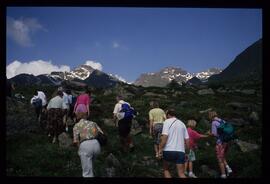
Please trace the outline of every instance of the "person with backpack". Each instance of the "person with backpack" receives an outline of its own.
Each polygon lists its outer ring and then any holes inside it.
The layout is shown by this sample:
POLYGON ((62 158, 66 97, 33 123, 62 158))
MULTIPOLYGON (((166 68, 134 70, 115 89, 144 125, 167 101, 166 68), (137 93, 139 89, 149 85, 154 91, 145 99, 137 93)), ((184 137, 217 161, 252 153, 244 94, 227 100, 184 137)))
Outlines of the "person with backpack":
POLYGON ((164 177, 167 178, 171 178, 171 175, 169 171, 169 162, 176 164, 178 176, 181 178, 186 178, 186 177, 184 173, 185 153, 185 144, 188 150, 189 148, 189 137, 185 124, 180 120, 176 118, 176 114, 174 109, 170 109, 166 111, 166 113, 167 119, 164 121, 163 126, 161 138, 161 142, 159 145, 159 158, 163 157, 163 161, 164 177))
POLYGON ((187 129, 189 136, 190 149, 188 154, 187 155, 187 159, 185 163, 185 174, 189 176, 187 177, 193 178, 197 178, 195 174, 193 172, 193 163, 196 159, 194 150, 195 151, 197 148, 197 142, 199 139, 209 137, 209 135, 200 134, 195 130, 194 129, 196 126, 197 122, 194 120, 188 120, 187 124, 188 128, 187 129), (189 172, 186 171, 189 169, 189 172))
POLYGON ((226 122, 220 118, 218 116, 216 112, 215 111, 211 111, 209 112, 208 113, 208 117, 211 122, 211 133, 209 130, 209 135, 216 137, 216 147, 215 145, 216 154, 218 161, 218 162, 220 169, 221 174, 221 178, 227 178, 227 177, 231 172, 232 174, 232 170, 228 164, 227 160, 226 159, 226 154, 228 150, 228 141, 231 140, 226 137, 232 137, 230 133, 229 135, 228 132, 225 136, 224 133, 219 129, 223 127, 223 129, 226 122), (227 171, 227 176, 226 174, 227 171))
POLYGON ((133 142, 131 137, 130 134, 132 122, 133 116, 134 118, 135 113, 134 109, 131 107, 129 103, 124 101, 122 96, 120 95, 119 94, 116 98, 117 103, 114 108, 113 113, 113 117, 115 122, 116 120, 118 124, 118 129, 120 142, 123 150, 125 152, 127 152, 130 148, 131 152, 134 148, 133 142))
POLYGON ((40 122, 40 118, 41 112, 46 110, 47 100, 46 96, 43 91, 37 90, 36 90, 33 97, 31 98, 30 103, 34 106, 36 114, 37 117, 40 122))
POLYGON ((150 104, 151 108, 152 108, 149 112, 149 121, 150 125, 149 126, 149 132, 151 137, 152 135, 154 139, 154 143, 155 157, 158 158, 158 149, 160 141, 160 136, 162 132, 163 124, 166 118, 166 115, 164 111, 160 107, 159 109, 159 105, 157 101, 152 101, 150 104))
POLYGON ((82 169, 82 176, 85 177, 94 177, 93 170, 93 160, 100 154, 101 150, 101 146, 99 142, 96 138, 98 134, 99 131, 103 134, 104 134, 100 127, 95 122, 87 120, 87 114, 79 114, 78 119, 79 121, 76 123, 73 129, 73 143, 78 146, 79 150, 78 149, 78 154, 80 157, 82 169))

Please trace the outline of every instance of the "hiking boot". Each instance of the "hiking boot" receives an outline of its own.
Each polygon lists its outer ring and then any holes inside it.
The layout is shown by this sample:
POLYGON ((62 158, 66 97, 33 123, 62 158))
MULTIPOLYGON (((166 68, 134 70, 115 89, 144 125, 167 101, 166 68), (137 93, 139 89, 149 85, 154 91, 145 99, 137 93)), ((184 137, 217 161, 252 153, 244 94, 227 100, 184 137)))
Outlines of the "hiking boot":
POLYGON ((196 177, 194 173, 189 173, 188 177, 189 176, 191 178, 197 178, 197 175, 196 177))

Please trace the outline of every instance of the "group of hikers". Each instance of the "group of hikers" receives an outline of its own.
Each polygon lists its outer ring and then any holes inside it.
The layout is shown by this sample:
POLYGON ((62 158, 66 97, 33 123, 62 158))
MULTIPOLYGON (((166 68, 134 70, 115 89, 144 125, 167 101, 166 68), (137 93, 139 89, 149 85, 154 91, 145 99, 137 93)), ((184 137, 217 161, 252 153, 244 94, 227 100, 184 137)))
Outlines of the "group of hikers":
MULTIPOLYGON (((193 171, 193 163, 196 159, 195 154, 197 150, 197 142, 199 139, 211 136, 216 137, 216 144, 215 148, 221 174, 221 178, 226 178, 232 171, 225 158, 228 150, 228 141, 224 141, 218 130, 221 125, 226 122, 219 118, 215 111, 208 112, 208 116, 211 123, 211 130, 204 135, 199 133, 195 130, 196 124, 196 120, 188 120, 187 126, 180 120, 176 117, 176 113, 174 109, 169 109, 165 111, 159 107, 158 102, 154 101, 150 103, 151 110, 149 112, 149 132, 154 140, 154 144, 155 158, 159 160, 163 160, 164 177, 168 178, 172 177, 169 170, 169 162, 176 164, 177 171, 179 178, 197 178, 193 171)), ((97 123, 89 120, 91 116, 89 107, 91 103, 91 91, 87 89, 81 94, 75 98, 68 89, 65 90, 62 87, 58 88, 56 96, 51 99, 47 105, 46 95, 41 91, 36 91, 35 96, 31 99, 31 103, 35 106, 37 116, 39 119, 42 112, 47 114, 47 127, 48 135, 53 137, 52 143, 56 142, 58 136, 68 128, 66 119, 71 118, 75 123, 73 130, 73 141, 74 145, 78 146, 78 153, 81 159, 82 173, 82 177, 94 177, 93 168, 93 161, 101 151, 102 142, 97 136, 104 133, 97 123), (39 106, 34 104, 39 102, 39 106)), ((130 132, 131 130, 132 120, 137 114, 134 108, 128 102, 124 101, 123 96, 119 95, 116 98, 116 103, 113 110, 113 120, 118 128, 120 144, 123 152, 132 152, 135 148, 130 132)))

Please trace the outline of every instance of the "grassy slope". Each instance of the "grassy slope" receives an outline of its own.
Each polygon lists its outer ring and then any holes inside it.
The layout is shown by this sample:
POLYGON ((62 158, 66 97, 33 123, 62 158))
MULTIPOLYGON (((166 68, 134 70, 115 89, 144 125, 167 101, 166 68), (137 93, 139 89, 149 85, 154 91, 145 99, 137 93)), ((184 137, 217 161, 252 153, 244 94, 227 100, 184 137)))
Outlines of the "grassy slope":
MULTIPOLYGON (((81 176, 80 158, 77 154, 77 148, 73 147, 69 149, 62 149, 55 145, 51 144, 49 139, 43 132, 35 132, 26 134, 7 137, 6 153, 7 157, 7 176, 81 176)), ((98 157, 94 164, 94 168, 95 176, 105 176, 105 170, 108 166, 105 160, 109 153, 113 153, 118 158, 121 163, 121 168, 116 168, 116 175, 122 177, 162 177, 162 166, 161 161, 156 161, 147 166, 144 165, 143 158, 145 156, 153 157, 154 153, 152 139, 147 138, 148 130, 144 125, 143 133, 133 137, 136 147, 135 151, 130 154, 124 154, 119 151, 119 142, 116 128, 107 127, 103 125, 102 118, 111 118, 114 104, 114 95, 104 96, 100 93, 94 93, 96 102, 93 105, 94 120, 106 131, 109 136, 109 143, 98 157)), ((166 94, 167 98, 159 97, 155 98, 151 97, 136 96, 127 100, 141 113, 137 118, 138 122, 143 125, 147 122, 149 107, 149 101, 153 99, 158 99, 162 108, 173 107, 177 110, 179 119, 185 122, 192 117, 199 122, 202 118, 206 118, 206 115, 197 112, 211 107, 216 109, 222 117, 229 117, 235 114, 234 110, 224 106, 226 103, 235 101, 254 104, 261 101, 260 97, 237 94, 220 94, 205 96, 198 96, 193 89, 186 89, 182 90, 183 94, 177 97, 173 97, 171 92, 164 92, 158 88, 149 88, 148 91, 153 92, 157 92, 160 94, 166 94), (188 103, 184 106, 179 105, 182 100, 188 103)), ((247 153, 242 153, 237 145, 232 144, 228 156, 228 160, 234 172, 233 177, 261 177, 261 149, 247 153)), ((214 139, 204 139, 199 142, 199 149, 196 153, 197 160, 194 164, 194 172, 200 177, 206 177, 201 174, 200 167, 202 164, 206 164, 212 169, 218 171, 214 148, 214 139), (210 147, 205 145, 206 141, 210 143, 210 147)), ((261 121, 256 124, 243 127, 236 127, 239 136, 241 140, 258 143, 256 144, 261 144, 261 121)), ((197 130, 203 133, 208 130, 206 125, 198 123, 197 130)), ((249 112, 238 110, 237 116, 244 118, 248 116, 249 112)), ((28 114, 21 114, 21 116, 32 116, 34 119, 34 113, 28 114)), ((28 113, 34 110, 29 108, 28 113)), ((177 176, 174 170, 173 176, 177 176)), ((259 113, 261 117, 261 108, 259 113)), ((13 113, 12 116, 17 116, 13 113)))

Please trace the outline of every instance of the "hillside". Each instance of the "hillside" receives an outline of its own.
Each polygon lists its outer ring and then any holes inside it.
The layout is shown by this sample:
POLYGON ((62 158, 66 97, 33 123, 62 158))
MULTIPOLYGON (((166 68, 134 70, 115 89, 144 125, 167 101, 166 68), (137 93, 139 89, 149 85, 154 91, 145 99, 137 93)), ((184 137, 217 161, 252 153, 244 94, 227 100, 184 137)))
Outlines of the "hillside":
POLYGON ((236 82, 247 81, 262 80, 262 38, 254 43, 237 56, 230 64, 230 65, 223 70, 220 74, 214 75, 209 78, 209 82, 232 82, 232 81, 236 82))
MULTIPOLYGON (((228 160, 234 172, 231 178, 256 178, 262 176, 262 162, 261 157, 262 135, 262 97, 261 86, 237 86, 233 88, 223 87, 210 90, 207 86, 203 89, 191 86, 172 88, 149 87, 145 88, 132 85, 121 84, 109 89, 93 89, 93 103, 91 106, 91 119, 99 124, 105 131, 109 137, 109 142, 107 146, 103 148, 101 153, 94 163, 94 172, 96 177, 163 177, 162 168, 162 162, 154 159, 153 140, 149 137, 148 122, 149 102, 156 99, 164 110, 170 107, 176 108, 177 113, 177 117, 186 123, 188 119, 194 119, 198 122, 197 129, 199 132, 204 133, 208 131, 210 127, 207 117, 207 112, 209 108, 214 109, 219 113, 221 117, 234 123, 239 142, 232 142, 228 156, 228 160), (119 145, 118 130, 113 126, 112 119, 112 113, 115 102, 115 96, 120 93, 125 97, 139 113, 133 125, 133 137, 136 148, 134 152, 127 154, 120 152, 119 145)), ((35 119, 34 109, 28 105, 30 99, 35 88, 40 88, 39 86, 16 88, 15 93, 20 93, 25 96, 25 99, 13 99, 7 98, 6 129, 7 133, 6 156, 7 163, 6 170, 8 176, 48 176, 81 177, 81 171, 80 160, 77 154, 77 148, 73 147, 63 148, 56 144, 51 144, 51 139, 46 136, 45 132, 41 130, 35 119)), ((199 143, 193 170, 198 177, 209 178, 215 178, 220 174, 216 160, 214 146, 216 140, 209 138, 199 141, 199 143)), ((42 86, 41 90, 44 90, 50 99, 56 88, 54 86, 42 86)), ((70 125, 68 134, 72 137, 72 125, 70 125)), ((75 88, 71 87, 74 92, 79 93, 79 87, 75 88)), ((174 168, 173 177, 177 176, 174 168)))

